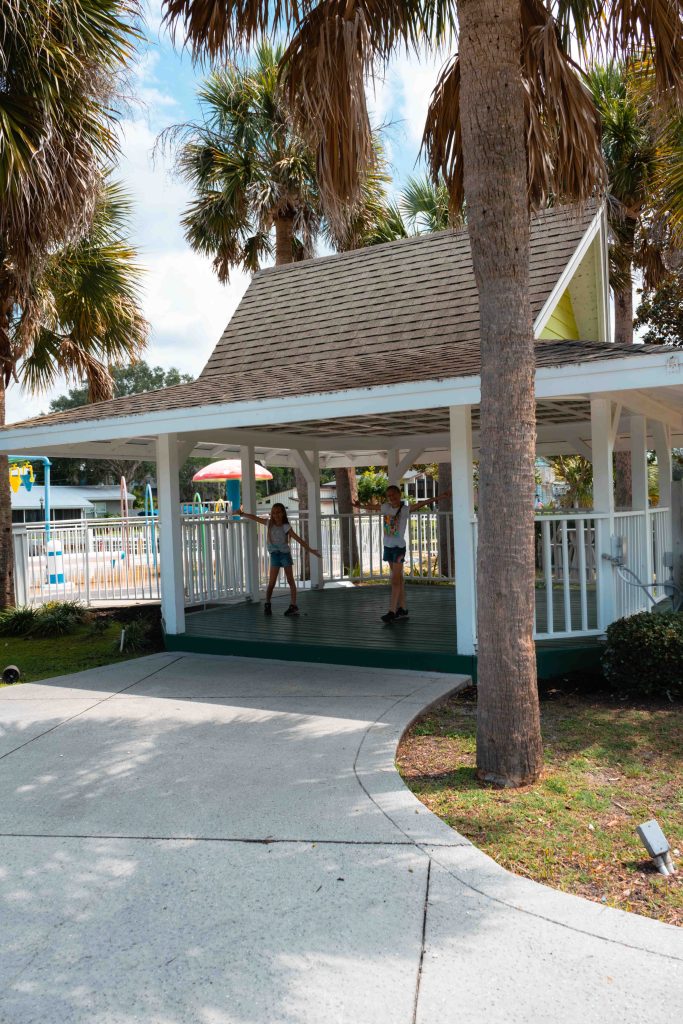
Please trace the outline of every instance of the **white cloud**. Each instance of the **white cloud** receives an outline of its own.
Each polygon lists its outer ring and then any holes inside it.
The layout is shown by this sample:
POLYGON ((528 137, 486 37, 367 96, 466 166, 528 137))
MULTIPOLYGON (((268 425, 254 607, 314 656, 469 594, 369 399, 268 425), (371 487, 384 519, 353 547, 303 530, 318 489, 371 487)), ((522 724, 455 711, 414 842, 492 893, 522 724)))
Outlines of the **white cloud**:
POLYGON ((440 71, 446 59, 446 53, 440 52, 435 54, 408 55, 402 54, 390 62, 383 77, 376 79, 374 91, 370 90, 369 105, 374 123, 380 125, 386 124, 388 141, 387 156, 395 166, 400 179, 414 172, 425 123, 429 101, 440 71))

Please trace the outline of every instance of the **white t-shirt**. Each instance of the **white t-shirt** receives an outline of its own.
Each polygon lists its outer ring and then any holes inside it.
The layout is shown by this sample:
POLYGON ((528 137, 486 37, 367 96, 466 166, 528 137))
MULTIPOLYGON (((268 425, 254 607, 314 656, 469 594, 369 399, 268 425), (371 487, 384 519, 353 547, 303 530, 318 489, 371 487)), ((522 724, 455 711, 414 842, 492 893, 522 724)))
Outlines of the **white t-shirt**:
POLYGON ((406 530, 410 513, 408 504, 404 502, 397 508, 388 503, 381 504, 381 513, 383 517, 383 542, 385 547, 406 547, 406 530))
POLYGON ((273 553, 277 552, 284 553, 288 553, 290 549, 287 536, 291 529, 290 523, 285 523, 280 525, 271 524, 268 529, 267 540, 267 549, 269 553, 273 553))

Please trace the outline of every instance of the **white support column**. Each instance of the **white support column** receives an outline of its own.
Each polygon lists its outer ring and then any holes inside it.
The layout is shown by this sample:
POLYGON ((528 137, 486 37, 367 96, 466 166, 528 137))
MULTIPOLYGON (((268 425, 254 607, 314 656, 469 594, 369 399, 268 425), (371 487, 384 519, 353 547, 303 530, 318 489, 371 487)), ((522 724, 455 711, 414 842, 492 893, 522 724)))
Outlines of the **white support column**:
POLYGON ((672 483, 671 505, 672 525, 673 571, 674 580, 678 586, 683 586, 683 480, 677 480, 672 483))
POLYGON ((182 527, 180 514, 179 467, 178 439, 176 434, 164 434, 158 436, 156 444, 157 486, 157 496, 159 512, 160 578, 161 610, 165 632, 170 635, 183 633, 185 628, 183 564, 182 555, 182 527))
MULTIPOLYGON (((322 528, 319 450, 309 450, 304 452, 294 452, 296 459, 306 479, 308 487, 308 543, 314 549, 322 551, 322 528)), ((310 561, 310 570, 311 588, 321 590, 324 584, 322 558, 311 556, 310 561)))
MULTIPOLYGON (((258 601, 260 596, 259 564, 258 557, 258 528, 257 524, 246 521, 244 530, 245 546, 244 559, 246 579, 246 592, 253 601, 258 601)), ((256 515, 255 449, 253 445, 240 446, 242 505, 245 511, 256 515)))
POLYGON ((632 488, 632 510, 644 513, 639 517, 637 534, 640 540, 639 552, 627 552, 627 563, 643 583, 650 583, 653 577, 651 531, 649 512, 647 448, 647 419, 641 415, 630 415, 630 433, 632 488))
POLYGON ((398 475, 398 471, 399 453, 397 449, 393 448, 386 451, 387 461, 387 471, 388 483, 398 485, 400 484, 400 478, 398 475))
POLYGON ((612 435, 611 403, 609 399, 593 398, 591 402, 591 444, 593 459, 593 497, 594 511, 606 516, 596 520, 595 556, 596 560, 598 613, 598 627, 603 631, 616 617, 616 577, 612 563, 602 557, 611 555, 611 540, 614 530, 613 444, 612 435))
POLYGON ((456 582, 456 606, 457 650, 459 654, 472 655, 476 649, 476 580, 475 575, 476 557, 473 521, 474 511, 471 406, 450 407, 450 433, 453 500, 454 557, 456 582))
POLYGON ((659 507, 672 508, 672 454, 671 431, 670 427, 660 422, 655 421, 651 425, 658 468, 659 500, 659 507))

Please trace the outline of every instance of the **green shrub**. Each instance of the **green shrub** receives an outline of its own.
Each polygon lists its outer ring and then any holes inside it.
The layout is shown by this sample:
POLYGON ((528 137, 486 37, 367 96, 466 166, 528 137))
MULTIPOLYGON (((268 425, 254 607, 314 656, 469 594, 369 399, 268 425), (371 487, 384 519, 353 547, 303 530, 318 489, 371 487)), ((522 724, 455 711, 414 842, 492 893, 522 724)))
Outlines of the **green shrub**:
POLYGON ((607 632, 607 644, 602 663, 604 675, 611 686, 620 691, 651 696, 683 696, 683 614, 673 612, 658 614, 645 612, 615 621, 609 626, 607 632))
POLYGON ((63 636, 75 632, 77 628, 85 619, 87 614, 86 609, 76 602, 60 602, 54 601, 47 603, 37 610, 31 630, 31 636, 38 637, 63 636))
MULTIPOLYGON (((150 649, 153 645, 153 623, 146 617, 141 617, 124 625, 125 632, 123 646, 121 653, 126 654, 138 653, 150 649)), ((116 639, 115 648, 117 652, 120 650, 120 636, 116 639)))
POLYGON ((0 613, 0 635, 7 636, 25 636, 29 634, 34 626, 37 615, 36 609, 27 606, 21 607, 9 608, 0 613))

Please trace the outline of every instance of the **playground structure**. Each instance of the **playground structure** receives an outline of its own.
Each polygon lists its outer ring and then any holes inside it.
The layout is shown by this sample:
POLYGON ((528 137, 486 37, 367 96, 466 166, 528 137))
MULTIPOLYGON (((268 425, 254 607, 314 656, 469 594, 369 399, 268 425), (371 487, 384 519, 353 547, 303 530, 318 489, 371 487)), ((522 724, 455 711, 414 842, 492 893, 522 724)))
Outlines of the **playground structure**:
MULTIPOLYGON (((241 493, 242 465, 240 459, 224 459, 210 464, 199 470, 192 478, 194 483, 209 482, 226 482, 226 500, 229 506, 228 511, 234 515, 241 503, 241 493)), ((257 463, 254 466, 255 481, 272 480, 273 476, 266 468, 257 463)), ((225 509, 225 502, 220 498, 213 511, 221 511, 225 509)), ((201 499, 197 493, 195 499, 199 498, 201 503, 201 499)))
POLYGON ((31 490, 35 481, 35 475, 32 464, 39 461, 44 467, 44 492, 45 496, 44 509, 44 526, 46 538, 50 540, 50 481, 51 463, 48 457, 42 456, 8 455, 8 461, 10 465, 9 476, 10 487, 16 493, 20 486, 24 486, 27 491, 31 490))

